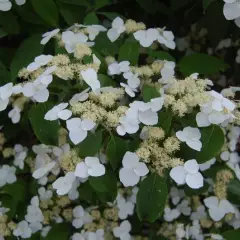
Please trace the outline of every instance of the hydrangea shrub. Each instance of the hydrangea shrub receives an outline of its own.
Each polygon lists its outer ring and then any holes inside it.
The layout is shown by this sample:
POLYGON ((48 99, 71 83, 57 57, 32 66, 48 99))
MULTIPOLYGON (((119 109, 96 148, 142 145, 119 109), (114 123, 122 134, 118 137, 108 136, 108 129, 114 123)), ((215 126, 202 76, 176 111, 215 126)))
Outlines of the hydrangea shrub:
MULTIPOLYGON (((66 239, 81 240, 122 239, 235 239, 239 237, 240 218, 239 211, 240 161, 237 151, 237 146, 240 133, 239 125, 240 121, 239 104, 234 98, 237 88, 228 88, 219 93, 215 91, 213 82, 188 68, 188 59, 177 65, 168 50, 176 47, 173 32, 165 28, 149 28, 143 23, 115 17, 109 28, 98 24, 75 24, 67 29, 54 29, 43 34, 37 46, 32 45, 34 56, 30 53, 31 59, 22 59, 19 52, 12 67, 12 81, 0 86, 0 101, 1 119, 7 119, 1 127, 0 140, 2 159, 0 170, 0 236, 9 239, 66 239), (177 68, 184 69, 185 78, 181 78, 177 68), (47 52, 47 47, 51 43, 54 47, 54 52, 47 52)), ((216 69, 224 67, 214 57, 213 64, 216 69)))

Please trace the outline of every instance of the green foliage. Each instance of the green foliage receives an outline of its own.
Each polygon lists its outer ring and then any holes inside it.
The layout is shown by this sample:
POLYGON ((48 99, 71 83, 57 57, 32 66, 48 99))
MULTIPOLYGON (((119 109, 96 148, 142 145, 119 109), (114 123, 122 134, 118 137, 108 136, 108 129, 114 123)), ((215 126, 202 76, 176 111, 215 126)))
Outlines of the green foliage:
POLYGON ((91 156, 95 156, 96 153, 100 150, 102 142, 102 132, 101 130, 94 133, 90 133, 89 131, 87 138, 82 142, 78 145, 78 151, 80 156, 83 157, 91 156))
POLYGON ((32 62, 33 62, 34 58, 39 55, 43 52, 44 46, 40 44, 41 39, 41 35, 39 34, 38 34, 30 37, 23 42, 21 44, 17 50, 15 54, 11 63, 10 69, 11 71, 11 78, 13 82, 16 78, 19 71, 20 70, 24 67, 27 67, 28 64, 32 62))
POLYGON ((48 110, 50 110, 53 106, 53 104, 49 103, 40 103, 40 104, 33 106, 32 107, 29 111, 29 119, 34 132, 40 142, 47 145, 58 145, 58 132, 60 128, 60 126, 57 120, 55 121, 48 121, 44 119, 44 117, 48 110))
POLYGON ((20 26, 17 17, 13 13, 9 12, 2 12, 1 10, 0 15, 0 25, 2 25, 2 30, 7 34, 19 34, 20 28, 20 26))
POLYGON ((158 51, 150 49, 147 52, 149 56, 156 58, 160 60, 175 61, 174 57, 172 56, 171 55, 171 54, 165 51, 158 51))
POLYGON ((140 187, 138 192, 137 195, 137 212, 138 216, 141 221, 145 220, 150 222, 154 222, 155 221, 160 217, 165 207, 166 202, 168 193, 168 189, 166 184, 162 178, 158 175, 157 174, 153 174, 149 176, 148 176, 140 183, 140 187))
POLYGON ((139 53, 140 46, 139 43, 135 42, 125 42, 121 47, 119 50, 119 56, 118 60, 121 61, 129 61, 131 65, 136 65, 138 63, 139 53))
POLYGON ((59 17, 59 13, 56 5, 54 0, 40 0, 42 1, 36 0, 31 0, 32 5, 36 13, 48 24, 53 27, 57 27, 58 25, 59 17))
POLYGON ((193 73, 197 73, 204 74, 204 75, 217 73, 217 72, 225 70, 227 66, 223 61, 215 57, 200 53, 195 53, 197 54, 191 54, 193 55, 183 57, 179 64, 180 71, 185 75, 183 76, 187 76, 193 73))
POLYGON ((203 0, 203 8, 205 12, 206 10, 210 5, 212 3, 217 0, 203 0))
POLYGON ((217 155, 221 150, 225 140, 224 139, 224 134, 222 130, 219 126, 215 125, 211 125, 211 126, 204 128, 201 129, 201 136, 202 148, 200 152, 197 152, 196 157, 196 161, 197 159, 198 163, 203 163, 217 156, 217 155))
POLYGON ((107 157, 110 163, 112 168, 115 170, 118 168, 121 163, 122 159, 128 148, 128 146, 127 141, 115 136, 111 136, 110 140, 108 142, 106 150, 107 157))
POLYGON ((230 199, 232 203, 238 204, 240 200, 240 181, 236 179, 233 180, 232 180, 228 183, 227 187, 228 195, 228 199, 230 199))
POLYGON ((230 240, 239 240, 240 236, 240 230, 238 229, 234 230, 230 230, 223 233, 222 232, 222 236, 225 238, 223 239, 230 240))
POLYGON ((162 128, 164 131, 166 135, 169 131, 171 127, 173 118, 173 115, 171 111, 165 110, 167 111, 160 111, 158 114, 159 121, 158 122, 158 127, 162 128))
POLYGON ((143 96, 143 100, 146 102, 149 102, 152 98, 156 98, 160 97, 160 92, 153 86, 147 85, 149 84, 144 84, 143 87, 142 92, 143 96))
POLYGON ((101 87, 105 87, 114 86, 112 87, 116 86, 116 82, 114 82, 114 80, 110 77, 107 75, 102 74, 98 74, 98 80, 100 81, 101 85, 101 87))
POLYGON ((99 24, 99 21, 97 15, 93 12, 89 13, 84 19, 84 24, 88 25, 95 24, 99 24))
POLYGON ((58 224, 55 224, 49 232, 47 236, 43 239, 48 240, 57 240, 55 239, 64 240, 68 240, 70 237, 70 233, 71 225, 66 223, 62 223, 58 224))

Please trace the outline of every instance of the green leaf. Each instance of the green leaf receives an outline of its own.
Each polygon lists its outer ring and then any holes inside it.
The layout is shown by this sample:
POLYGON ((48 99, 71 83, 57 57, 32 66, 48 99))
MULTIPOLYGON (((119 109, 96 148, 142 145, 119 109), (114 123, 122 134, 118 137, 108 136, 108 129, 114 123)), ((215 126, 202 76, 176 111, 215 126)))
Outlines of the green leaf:
POLYGON ((236 179, 232 180, 231 180, 227 186, 228 198, 230 201, 236 204, 238 204, 240 200, 240 181, 236 179))
POLYGON ((173 115, 171 111, 161 111, 163 110, 159 111, 158 116, 158 124, 157 126, 163 129, 165 133, 165 134, 169 134, 168 133, 171 127, 172 123, 173 115))
POLYGON ((108 76, 103 74, 98 74, 98 80, 100 81, 101 87, 106 87, 111 86, 116 87, 116 82, 114 82, 114 80, 108 76))
POLYGON ((106 35, 106 33, 101 33, 96 37, 95 41, 96 43, 93 48, 93 49, 105 56, 115 56, 113 55, 118 54, 119 48, 116 42, 110 42, 110 41, 106 35))
POLYGON ((30 37, 21 43, 20 47, 17 50, 14 56, 10 66, 11 78, 13 82, 16 78, 18 74, 19 70, 20 70, 24 67, 27 67, 27 65, 34 61, 34 58, 39 55, 43 52, 44 47, 45 46, 40 44, 41 39, 41 35, 37 34, 30 37))
POLYGON ((159 59, 160 60, 174 61, 175 62, 174 56, 173 58, 168 52, 164 51, 157 51, 150 49, 146 52, 150 55, 149 56, 159 59))
POLYGON ((128 149, 128 145, 126 140, 119 138, 120 137, 111 136, 111 137, 107 145, 106 152, 107 158, 109 161, 113 169, 116 170, 119 166, 121 163, 122 159, 124 155, 128 149))
POLYGON ((222 236, 223 236, 225 240, 239 240, 240 238, 240 230, 238 229, 234 230, 230 230, 223 233, 222 232, 222 236))
POLYGON ((93 134, 94 133, 89 132, 87 138, 82 142, 78 145, 78 149, 80 157, 95 156, 98 151, 100 150, 102 142, 102 131, 97 131, 97 132, 93 134))
POLYGON ((44 239, 47 240, 69 240, 70 238, 70 232, 71 226, 69 224, 65 223, 59 223, 61 224, 57 224, 52 227, 48 234, 44 239))
POLYGON ((160 97, 160 93, 157 89, 156 87, 151 86, 147 84, 144 84, 143 87, 142 92, 143 96, 143 100, 146 102, 149 102, 151 99, 160 97))
POLYGON ((57 3, 59 10, 60 13, 68 25, 72 25, 76 23, 83 22, 83 18, 86 10, 86 8, 81 6, 75 6, 68 4, 63 3, 59 1, 57 3))
POLYGON ((87 25, 95 24, 99 24, 99 21, 97 15, 93 12, 89 13, 84 19, 84 24, 87 25))
POLYGON ((13 13, 9 11, 10 12, 0 12, 0 25, 2 26, 2 30, 7 33, 10 34, 18 34, 20 31, 20 27, 18 19, 13 13))
POLYGON ((215 1, 217 0, 203 0, 203 6, 204 12, 209 6, 209 5, 215 1))
POLYGON ((117 180, 113 172, 112 171, 107 169, 104 175, 99 177, 89 177, 89 181, 93 189, 98 192, 111 192, 113 193, 117 191, 117 180))
POLYGON ((106 17, 110 20, 112 21, 117 17, 121 17, 124 21, 125 19, 125 17, 116 12, 97 12, 97 14, 102 15, 106 17))
POLYGON ((194 0, 180 0, 182 1, 176 0, 171 0, 171 8, 175 11, 176 11, 190 3, 190 2, 194 0))
POLYGON ((57 120, 55 121, 48 121, 44 119, 44 117, 48 110, 50 110, 53 106, 52 104, 48 102, 49 103, 41 103, 32 107, 29 111, 29 119, 31 123, 34 132, 39 141, 44 144, 49 145, 53 145, 57 146, 58 144, 58 133, 60 126, 57 120))
POLYGON ((95 7, 94 5, 95 10, 99 9, 109 4, 110 2, 110 0, 98 0, 96 1, 95 2, 95 7))
POLYGON ((60 0, 61 2, 70 4, 75 5, 77 5, 89 7, 90 5, 90 1, 88 0, 60 0))
POLYGON ((0 30, 0 38, 2 38, 8 35, 7 31, 6 33, 1 27, 0 30))
POLYGON ((58 10, 54 0, 40 0, 42 1, 36 0, 31 0, 32 5, 35 11, 45 22, 54 27, 56 27, 58 26, 59 16, 58 10))
POLYGON ((121 47, 119 51, 119 55, 118 60, 121 61, 129 61, 131 65, 136 65, 138 63, 139 53, 140 46, 138 42, 125 42, 121 47))
POLYGON ((225 70, 227 66, 223 61, 213 56, 208 56, 210 55, 199 53, 195 53, 197 54, 191 54, 193 55, 183 57, 179 64, 180 71, 186 76, 191 75, 189 74, 196 73, 205 74, 205 75, 217 73, 217 72, 225 70))
POLYGON ((196 161, 197 159, 198 163, 203 163, 217 156, 217 154, 221 151, 222 147, 224 144, 224 134, 222 130, 219 126, 215 125, 211 125, 211 126, 205 128, 201 128, 201 136, 202 148, 200 152, 197 152, 196 157, 196 161))
POLYGON ((87 182, 81 184, 79 188, 78 189, 79 195, 79 199, 85 201, 89 203, 94 204, 96 203, 96 197, 97 199, 96 193, 90 184, 88 180, 87 182))
POLYGON ((156 174, 153 174, 147 177, 141 182, 139 190, 137 194, 137 212, 138 216, 141 221, 146 220, 150 222, 153 222, 158 219, 161 215, 165 207, 166 202, 168 193, 168 189, 166 184, 160 176, 156 174))
POLYGON ((0 84, 3 85, 11 81, 11 78, 10 73, 5 66, 1 60, 0 61, 0 84))

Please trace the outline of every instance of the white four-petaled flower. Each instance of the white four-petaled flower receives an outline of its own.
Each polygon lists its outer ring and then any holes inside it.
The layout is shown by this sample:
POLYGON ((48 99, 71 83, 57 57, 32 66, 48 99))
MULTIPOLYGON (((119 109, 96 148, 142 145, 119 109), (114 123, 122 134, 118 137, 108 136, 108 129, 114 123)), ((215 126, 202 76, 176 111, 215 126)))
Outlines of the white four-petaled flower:
POLYGON ((97 177, 101 176, 105 174, 105 167, 104 165, 100 163, 99 159, 96 157, 86 157, 84 161, 77 164, 75 171, 75 176, 82 178, 86 178, 90 176, 97 177))
POLYGON ((41 40, 41 44, 43 45, 47 44, 48 41, 52 38, 57 35, 60 30, 61 29, 56 28, 58 29, 55 29, 51 31, 47 32, 42 35, 43 39, 41 40))
POLYGON ((237 0, 224 0, 225 4, 224 5, 223 11, 224 15, 227 20, 234 20, 236 25, 239 27, 240 27, 240 2, 237 0))
POLYGON ((186 127, 182 130, 184 131, 180 131, 176 132, 176 135, 179 140, 186 143, 189 147, 197 151, 201 151, 202 145, 201 140, 200 142, 201 134, 201 133, 198 128, 186 127))
POLYGON ((80 118, 71 118, 71 119, 66 121, 67 128, 69 131, 69 136, 71 140, 75 145, 78 144, 84 140, 87 136, 87 132, 93 129, 95 126, 96 125, 92 120, 86 119, 81 120, 80 118))
POLYGON ((159 43, 163 44, 164 45, 168 48, 173 49, 175 49, 176 45, 174 41, 174 36, 172 32, 173 31, 162 31, 164 32, 160 33, 158 39, 159 43))
POLYGON ((81 228, 84 224, 90 223, 94 220, 93 219, 89 213, 85 211, 81 205, 76 206, 73 210, 73 216, 74 218, 72 222, 72 225, 77 229, 81 228))
POLYGON ((157 29, 149 28, 151 29, 143 30, 139 30, 133 34, 136 40, 138 40, 140 42, 141 46, 146 47, 147 47, 151 46, 153 42, 159 38, 159 31, 157 29))
POLYGON ((130 232, 131 230, 131 225, 129 221, 128 220, 124 220, 126 221, 121 222, 120 226, 114 228, 113 231, 114 236, 120 239, 121 240, 130 240, 131 238, 130 232))
POLYGON ((123 167, 120 169, 119 174, 120 181, 122 182, 125 187, 134 186, 139 182, 140 178, 147 175, 149 171, 145 163, 141 162, 140 161, 139 157, 135 154, 137 153, 129 152, 129 151, 125 153, 125 154, 122 161, 123 167))
POLYGON ((44 66, 50 62, 53 58, 53 56, 51 55, 41 55, 37 57, 35 57, 34 62, 30 63, 27 67, 27 70, 31 72, 36 70, 42 66, 44 66))
POLYGON ((70 110, 66 109, 68 105, 68 103, 61 103, 55 106, 46 113, 44 119, 47 120, 53 121, 59 119, 66 120, 70 118, 72 114, 72 112, 70 110))
POLYGON ((125 24, 124 26, 124 22, 120 17, 116 17, 113 21, 112 24, 112 28, 108 30, 107 35, 110 41, 112 42, 116 41, 119 37, 121 33, 123 33, 126 29, 125 24))
POLYGON ((178 184, 181 185, 186 183, 190 188, 197 189, 203 187, 203 177, 201 173, 199 171, 199 166, 196 160, 194 159, 190 160, 189 160, 184 163, 184 166, 179 166, 175 167, 170 171, 170 175, 173 180, 178 184))
POLYGON ((88 68, 87 70, 83 70, 81 71, 81 75, 84 81, 91 87, 92 91, 96 92, 96 90, 100 88, 100 81, 98 79, 96 71, 92 68, 88 68))
POLYGON ((213 196, 211 197, 207 197, 209 198, 204 199, 204 203, 209 209, 209 214, 211 218, 215 221, 219 221, 226 215, 224 214, 231 213, 235 213, 235 210, 233 206, 229 201, 224 199, 220 200, 217 197, 213 196))

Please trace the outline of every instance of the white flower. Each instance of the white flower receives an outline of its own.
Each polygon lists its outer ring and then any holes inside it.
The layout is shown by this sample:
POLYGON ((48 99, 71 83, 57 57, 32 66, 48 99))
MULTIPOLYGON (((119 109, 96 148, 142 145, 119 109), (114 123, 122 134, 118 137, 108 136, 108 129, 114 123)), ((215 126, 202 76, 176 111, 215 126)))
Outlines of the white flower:
POLYGON ((87 36, 82 33, 75 33, 71 31, 66 31, 62 33, 62 40, 65 44, 65 48, 68 53, 72 53, 74 52, 77 45, 78 44, 85 44, 89 46, 93 46, 93 43, 89 42, 87 42, 88 38, 87 36))
POLYGON ((181 199, 185 196, 184 190, 176 188, 177 187, 172 187, 169 194, 170 194, 172 202, 174 205, 177 205, 181 199))
POLYGON ((11 118, 12 123, 16 124, 17 123, 20 121, 21 116, 20 111, 21 113, 21 109, 19 107, 15 106, 8 114, 8 117, 11 118))
POLYGON ((108 67, 108 74, 112 76, 113 75, 120 75, 122 73, 126 73, 130 71, 130 66, 129 68, 130 62, 128 61, 122 61, 120 62, 115 62, 111 63, 108 67))
POLYGON ((13 86, 13 83, 8 83, 0 87, 0 111, 2 111, 6 109, 9 102, 9 98, 13 93, 17 93, 18 87, 13 86))
POLYGON ((133 34, 136 40, 138 40, 140 42, 141 46, 146 47, 147 47, 151 46, 153 42, 159 38, 159 31, 157 29, 149 28, 151 29, 143 30, 139 30, 133 34))
POLYGON ((82 178, 86 178, 89 176, 97 177, 101 176, 105 174, 105 167, 104 165, 100 163, 99 159, 96 157, 86 157, 84 161, 77 164, 75 172, 75 176, 82 178))
POLYGON ((31 199, 31 206, 30 204, 27 208, 27 214, 25 216, 25 220, 30 223, 39 223, 43 222, 44 218, 44 217, 40 208, 39 207, 39 200, 37 196, 36 196, 31 199))
POLYGON ((132 72, 125 72, 123 75, 126 80, 127 78, 127 84, 123 83, 120 83, 120 85, 124 87, 126 92, 129 96, 133 97, 135 96, 135 92, 139 91, 136 89, 139 87, 140 83, 140 79, 139 79, 137 74, 133 74, 132 72))
POLYGON ((121 222, 120 226, 118 227, 113 228, 113 232, 114 236, 120 239, 121 240, 130 240, 131 238, 130 232, 131 230, 131 225, 129 221, 128 220, 124 220, 126 221, 121 222))
POLYGON ((89 96, 88 91, 91 89, 89 88, 88 88, 84 90, 80 93, 78 93, 73 96, 69 102, 71 106, 72 106, 77 103, 80 102, 82 102, 88 99, 89 96))
POLYGON ((201 174, 200 172, 199 174, 199 166, 196 160, 194 158, 193 160, 189 160, 183 164, 185 165, 183 166, 179 166, 175 167, 170 171, 170 175, 173 180, 177 183, 181 185, 187 183, 187 184, 190 188, 197 189, 202 187, 203 185, 203 178, 201 174))
MULTIPOLYGON (((104 235, 104 231, 103 229, 99 229, 95 232, 86 232, 84 235, 86 240, 105 240, 104 235)), ((81 240, 81 238, 79 239, 81 240)))
POLYGON ((14 165, 20 167, 18 168, 23 169, 24 167, 24 160, 26 159, 27 155, 27 153, 28 149, 19 144, 14 145, 15 155, 13 163, 14 165))
POLYGON ((16 168, 13 166, 10 167, 9 165, 4 165, 0 167, 0 187, 1 187, 7 184, 11 184, 17 181, 16 174, 15 176, 16 168))
POLYGON ((9 208, 1 207, 2 206, 2 202, 0 200, 0 217, 4 215, 3 214, 7 213, 10 209, 9 208))
POLYGON ((45 226, 47 227, 43 227, 41 231, 41 236, 44 238, 47 236, 52 227, 50 226, 45 226))
POLYGON ((118 193, 117 199, 118 215, 121 220, 127 219, 129 215, 130 216, 133 215, 134 211, 134 205, 132 201, 131 200, 127 200, 119 194, 118 193))
POLYGON ((161 74, 162 78, 158 80, 160 83, 165 84, 174 77, 175 72, 174 69, 176 65, 175 62, 169 61, 164 61, 164 65, 162 69, 161 70, 161 74))
POLYGON ((24 239, 26 238, 30 238, 32 234, 32 231, 30 227, 29 226, 27 221, 23 220, 24 221, 19 222, 17 226, 18 227, 14 229, 13 234, 14 236, 24 238, 24 239))
POLYGON ((72 222, 72 224, 75 228, 79 229, 80 228, 85 224, 90 223, 94 220, 93 219, 89 213, 85 211, 81 205, 76 206, 73 210, 73 218, 74 218, 72 222))
POLYGON ((112 42, 116 41, 119 37, 121 33, 123 33, 126 29, 125 24, 124 26, 124 22, 120 17, 116 17, 113 21, 112 24, 112 28, 108 30, 107 35, 110 41, 112 42))
POLYGON ((164 210, 164 220, 168 222, 171 222, 179 217, 181 214, 178 209, 171 209, 168 207, 167 206, 164 210))
POLYGON ((231 122, 234 117, 232 113, 235 108, 235 104, 231 101, 220 94, 212 90, 212 91, 208 92, 211 98, 209 102, 203 105, 201 105, 201 112, 199 112, 196 116, 196 120, 199 127, 205 127, 210 125, 211 124, 221 124, 231 122))
POLYGON ((214 164, 215 164, 216 160, 216 158, 213 158, 208 161, 204 163, 200 164, 199 165, 200 170, 203 171, 204 171, 208 169, 214 164))
POLYGON ((229 20, 235 20, 235 24, 239 27, 240 27, 240 2, 237 0, 224 0, 225 4, 224 3, 223 13, 226 19, 229 20))
POLYGON ((209 214, 211 218, 215 221, 219 221, 226 215, 224 214, 231 213, 235 213, 235 210, 231 203, 227 200, 224 199, 220 200, 217 197, 213 196, 211 197, 207 197, 209 198, 204 199, 204 203, 209 209, 209 214))
POLYGON ((141 179, 139 178, 147 175, 149 171, 145 163, 141 162, 139 162, 140 160, 138 156, 134 153, 128 151, 125 154, 122 161, 123 166, 124 167, 120 169, 119 176, 120 180, 123 184, 125 187, 132 186, 136 185, 139 181, 141 179))
POLYGON ((163 44, 164 45, 168 48, 173 49, 175 49, 176 45, 174 41, 174 36, 172 32, 173 31, 164 31, 160 33, 158 39, 159 43, 163 44))
MULTIPOLYGON (((104 32, 108 30, 103 26, 101 25, 88 25, 90 26, 85 26, 87 30, 87 32, 89 36, 89 40, 93 41, 98 35, 100 32, 104 32)), ((83 24, 82 26, 84 26, 83 24)))
POLYGON ((60 30, 61 29, 56 28, 58 29, 55 29, 51 31, 47 32, 42 35, 43 39, 41 40, 41 44, 43 45, 47 44, 50 39, 57 35, 60 30))
POLYGON ((53 121, 59 119, 66 120, 70 118, 72 114, 72 112, 70 110, 66 109, 68 105, 68 103, 61 103, 55 106, 50 110, 46 113, 44 119, 47 120, 53 121))
POLYGON ((40 187, 38 190, 38 193, 40 197, 40 200, 48 200, 52 198, 53 194, 54 193, 50 190, 46 190, 44 187, 40 187))
POLYGON ((177 210, 178 208, 179 212, 186 216, 189 216, 191 213, 191 207, 189 207, 189 202, 188 200, 184 200, 179 204, 177 206, 177 210))
POLYGON ((176 132, 176 135, 178 139, 182 142, 186 142, 187 145, 191 148, 197 151, 201 151, 202 145, 201 140, 200 142, 201 134, 201 133, 198 128, 186 127, 182 130, 184 131, 180 131, 176 132))
MULTIPOLYGON (((77 179, 73 182, 71 190, 68 192, 68 198, 71 200, 75 200, 79 198, 79 195, 78 188, 80 185, 80 181, 81 180, 77 179)), ((83 179, 82 181, 83 183, 85 179, 83 179)))
POLYGON ((56 162, 52 161, 48 163, 43 162, 40 164, 42 165, 37 168, 35 168, 35 170, 32 175, 34 177, 32 178, 39 179, 45 176, 53 169, 56 164, 56 162))
POLYGON ((15 0, 15 1, 17 5, 21 5, 25 4, 26 0, 15 0))
POLYGON ((60 195, 64 195, 68 193, 71 189, 72 188, 72 184, 73 184, 76 178, 73 172, 69 172, 63 177, 58 178, 53 184, 52 183, 53 188, 57 190, 57 194, 60 195))
POLYGON ((71 236, 71 240, 86 240, 86 238, 85 238, 83 233, 75 233, 71 236))
POLYGON ((87 136, 87 132, 91 130, 95 127, 96 124, 91 120, 86 119, 82 120, 79 118, 73 118, 71 119, 66 121, 67 128, 69 131, 69 136, 71 140, 75 145, 78 144, 84 140, 87 136))
POLYGON ((206 219, 207 215, 205 208, 205 206, 203 205, 201 205, 197 207, 196 212, 192 212, 190 218, 192 220, 197 220, 206 219))
POLYGON ((92 91, 94 91, 94 92, 98 89, 100 88, 100 81, 98 79, 96 71, 92 68, 88 68, 87 70, 83 70, 81 71, 81 75, 84 81, 91 87, 92 91))
POLYGON ((30 63, 27 67, 27 70, 31 72, 36 70, 42 66, 44 66, 48 64, 53 58, 53 56, 51 55, 41 55, 37 57, 35 57, 34 62, 30 63))

